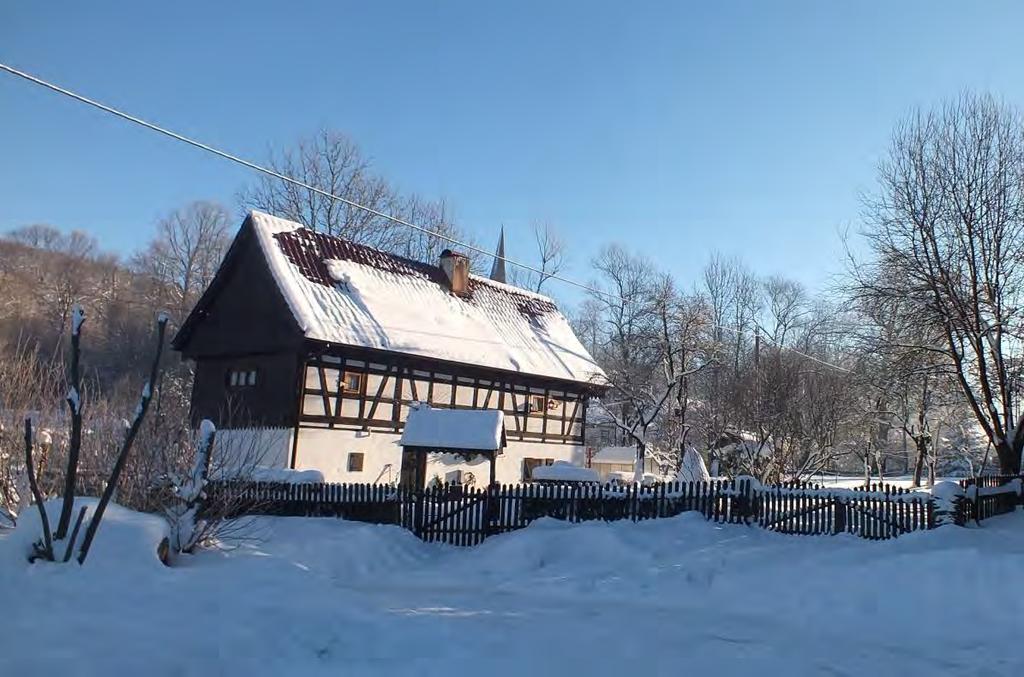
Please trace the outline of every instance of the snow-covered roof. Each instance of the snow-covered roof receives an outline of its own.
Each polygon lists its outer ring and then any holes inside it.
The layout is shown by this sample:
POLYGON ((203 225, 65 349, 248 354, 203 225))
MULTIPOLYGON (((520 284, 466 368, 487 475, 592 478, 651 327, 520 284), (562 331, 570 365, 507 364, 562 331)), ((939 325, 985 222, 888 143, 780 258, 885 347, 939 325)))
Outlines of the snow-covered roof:
POLYGON ((575 335, 567 320, 550 298, 471 274, 466 296, 457 296, 450 293, 445 275, 439 266, 421 263, 304 228, 299 224, 253 210, 249 218, 276 281, 305 337, 338 344, 390 351, 578 382, 603 382, 604 374, 575 335))
POLYGON ((599 473, 593 469, 576 466, 564 461, 555 461, 552 465, 538 466, 532 469, 532 480, 597 482, 601 479, 599 473))
POLYGON ((636 459, 637 454, 636 447, 630 446, 606 446, 595 452, 591 458, 591 463, 603 463, 620 464, 633 463, 636 459))
POLYGON ((402 446, 428 447, 442 449, 464 449, 494 451, 503 448, 503 411, 494 410, 436 409, 425 405, 419 405, 410 412, 400 440, 402 446))

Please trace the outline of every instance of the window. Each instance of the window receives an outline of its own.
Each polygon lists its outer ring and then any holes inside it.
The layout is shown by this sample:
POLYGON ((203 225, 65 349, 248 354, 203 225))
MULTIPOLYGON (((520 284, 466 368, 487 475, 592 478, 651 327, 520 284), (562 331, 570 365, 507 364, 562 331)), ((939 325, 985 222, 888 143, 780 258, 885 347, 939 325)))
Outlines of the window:
POLYGON ((363 470, 364 460, 364 454, 360 452, 352 452, 348 454, 348 472, 360 472, 363 470))
POLYGON ((542 412, 546 409, 551 410, 557 409, 559 405, 558 401, 554 399, 548 399, 541 395, 533 395, 530 399, 529 410, 532 412, 542 412))
POLYGON ((227 382, 230 387, 237 388, 254 387, 257 383, 257 370, 253 369, 248 370, 234 369, 230 369, 227 375, 227 382))
POLYGON ((349 392, 360 392, 362 386, 363 374, 356 372, 344 372, 341 383, 342 389, 349 392))

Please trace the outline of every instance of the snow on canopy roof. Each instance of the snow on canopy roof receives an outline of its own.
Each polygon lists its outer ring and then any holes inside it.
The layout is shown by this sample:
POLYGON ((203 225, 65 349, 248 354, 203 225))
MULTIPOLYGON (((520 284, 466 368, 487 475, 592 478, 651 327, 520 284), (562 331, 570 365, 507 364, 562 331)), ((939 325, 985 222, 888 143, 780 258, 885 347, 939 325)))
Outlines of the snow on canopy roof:
POLYGON ((604 374, 575 335, 567 320, 550 298, 473 275, 469 277, 468 294, 462 298, 449 292, 446 275, 438 266, 422 263, 307 229, 299 224, 253 210, 249 218, 278 285, 307 339, 403 353, 570 381, 604 383, 604 374))
POLYGON ((420 405, 410 411, 399 444, 403 446, 428 447, 442 449, 464 449, 494 451, 503 448, 503 412, 498 410, 485 410, 435 409, 425 405, 420 405))

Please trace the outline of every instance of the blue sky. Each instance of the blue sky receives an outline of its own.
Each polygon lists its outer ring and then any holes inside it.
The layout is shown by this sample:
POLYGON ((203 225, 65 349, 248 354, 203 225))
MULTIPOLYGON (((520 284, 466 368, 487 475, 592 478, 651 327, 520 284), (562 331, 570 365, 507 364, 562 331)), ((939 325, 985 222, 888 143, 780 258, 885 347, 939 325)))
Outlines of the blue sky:
MULTIPOLYGON (((243 3, 11 2, 0 8, 0 60, 245 156, 263 159, 269 146, 282 147, 323 126, 345 131, 373 158, 376 168, 403 189, 450 199, 463 226, 489 246, 504 223, 512 256, 526 256, 530 221, 544 218, 554 223, 573 246, 572 276, 588 278, 587 260, 604 242, 621 241, 648 255, 684 281, 692 281, 713 250, 741 256, 761 273, 782 272, 818 289, 840 268, 838 229, 859 223, 859 192, 870 189, 893 124, 914 105, 928 105, 967 88, 988 90, 1024 106, 1024 58, 1020 40, 1024 3, 1001 2, 660 2, 372 2, 285 3, 254 0, 243 3)), ((126 254, 145 243, 155 218, 194 198, 216 199, 232 205, 249 172, 0 74, 0 231, 37 221, 94 231, 106 248, 126 254)))

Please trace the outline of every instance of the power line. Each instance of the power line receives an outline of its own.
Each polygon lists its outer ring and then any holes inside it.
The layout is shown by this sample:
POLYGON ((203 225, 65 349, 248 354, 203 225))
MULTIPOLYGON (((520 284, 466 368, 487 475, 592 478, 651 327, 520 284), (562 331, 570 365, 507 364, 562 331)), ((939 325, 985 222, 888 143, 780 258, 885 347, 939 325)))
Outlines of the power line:
POLYGON ((360 210, 462 247, 524 269, 596 294, 617 298, 611 294, 575 281, 487 251, 476 246, 423 227, 409 221, 364 205, 280 173, 276 171, 155 124, 14 68, 0 62, 1 70, 130 122, 205 151, 240 165, 360 210))
MULTIPOLYGON (((207 152, 250 169, 382 218, 484 255, 604 297, 624 302, 625 298, 558 275, 553 275, 534 267, 482 249, 473 245, 418 225, 409 221, 331 193, 322 189, 194 139, 155 124, 0 62, 0 69, 25 80, 147 129, 207 152)), ((845 372, 851 371, 792 348, 768 340, 781 349, 789 351, 826 366, 845 372)), ((735 328, 720 326, 716 327, 742 336, 750 333, 735 328)))
MULTIPOLYGON (((805 358, 837 370, 848 373, 852 373, 852 370, 826 361, 796 349, 777 342, 760 333, 755 333, 755 340, 768 342, 781 350, 785 350, 801 356, 805 358)), ((731 327, 715 325, 714 328, 721 329, 732 332, 739 336, 749 336, 750 332, 731 327)))

